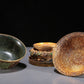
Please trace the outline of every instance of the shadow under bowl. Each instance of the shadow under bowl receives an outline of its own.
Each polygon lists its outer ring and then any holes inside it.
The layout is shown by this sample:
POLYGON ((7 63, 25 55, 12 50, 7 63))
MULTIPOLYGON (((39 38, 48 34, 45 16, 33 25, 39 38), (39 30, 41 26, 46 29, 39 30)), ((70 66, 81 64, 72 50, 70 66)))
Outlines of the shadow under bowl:
POLYGON ((13 36, 5 34, 0 34, 0 69, 5 69, 10 68, 14 66, 19 63, 20 60, 25 56, 26 52, 26 48, 22 41, 21 41, 17 38, 13 36))

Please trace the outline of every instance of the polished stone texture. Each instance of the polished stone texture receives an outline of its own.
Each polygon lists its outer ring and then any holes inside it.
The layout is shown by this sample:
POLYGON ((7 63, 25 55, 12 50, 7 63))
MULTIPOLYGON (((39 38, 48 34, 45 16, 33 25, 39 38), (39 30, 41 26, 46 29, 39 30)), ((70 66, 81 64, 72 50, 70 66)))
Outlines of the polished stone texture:
POLYGON ((21 58, 25 55, 26 51, 24 44, 18 39, 15 37, 9 35, 1 34, 0 35, 0 68, 9 68, 17 64, 20 59, 21 58))

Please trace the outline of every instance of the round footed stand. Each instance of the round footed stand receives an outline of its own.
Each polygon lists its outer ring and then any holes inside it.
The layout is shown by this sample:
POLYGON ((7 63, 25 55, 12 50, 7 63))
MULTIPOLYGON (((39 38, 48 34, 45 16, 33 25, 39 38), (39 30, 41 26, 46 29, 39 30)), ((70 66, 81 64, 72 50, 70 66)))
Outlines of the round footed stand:
POLYGON ((29 56, 29 63, 36 66, 49 67, 53 67, 53 65, 54 67, 53 62, 45 62, 35 61, 33 58, 32 60, 29 56))

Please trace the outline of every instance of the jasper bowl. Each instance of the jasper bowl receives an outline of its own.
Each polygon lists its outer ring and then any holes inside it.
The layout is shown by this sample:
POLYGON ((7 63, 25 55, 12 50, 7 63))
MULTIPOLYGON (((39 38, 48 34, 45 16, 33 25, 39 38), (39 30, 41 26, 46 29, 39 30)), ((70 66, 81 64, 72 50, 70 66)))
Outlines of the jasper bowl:
POLYGON ((68 34, 63 37, 57 42, 57 46, 55 48, 54 46, 53 53, 53 63, 57 71, 58 71, 62 74, 68 76, 79 76, 84 74, 84 32, 75 32, 68 34))
POLYGON ((17 38, 13 36, 5 34, 0 34, 0 69, 6 69, 11 68, 18 64, 21 59, 25 56, 26 52, 26 48, 23 42, 17 38))

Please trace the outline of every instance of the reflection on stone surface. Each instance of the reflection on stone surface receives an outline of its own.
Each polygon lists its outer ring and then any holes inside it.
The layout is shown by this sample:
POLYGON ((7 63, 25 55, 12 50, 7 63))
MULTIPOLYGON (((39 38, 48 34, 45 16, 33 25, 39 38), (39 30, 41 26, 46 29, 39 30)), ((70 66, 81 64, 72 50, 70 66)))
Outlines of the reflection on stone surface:
POLYGON ((15 54, 12 53, 8 51, 0 51, 0 59, 5 60, 16 60, 17 59, 15 55, 15 54))
POLYGON ((53 80, 53 84, 84 84, 84 82, 81 82, 84 80, 81 80, 83 79, 79 80, 80 78, 84 78, 84 75, 73 77, 64 76, 64 75, 60 73, 55 69, 54 68, 54 73, 55 71, 56 75, 59 75, 55 78, 51 80, 53 80))
POLYGON ((8 69, 0 69, 0 74, 8 73, 15 72, 23 70, 28 66, 24 65, 26 64, 21 63, 17 64, 15 67, 8 69))
POLYGON ((84 82, 81 81, 74 77, 61 76, 60 76, 57 78, 53 79, 53 84, 84 84, 84 82))

